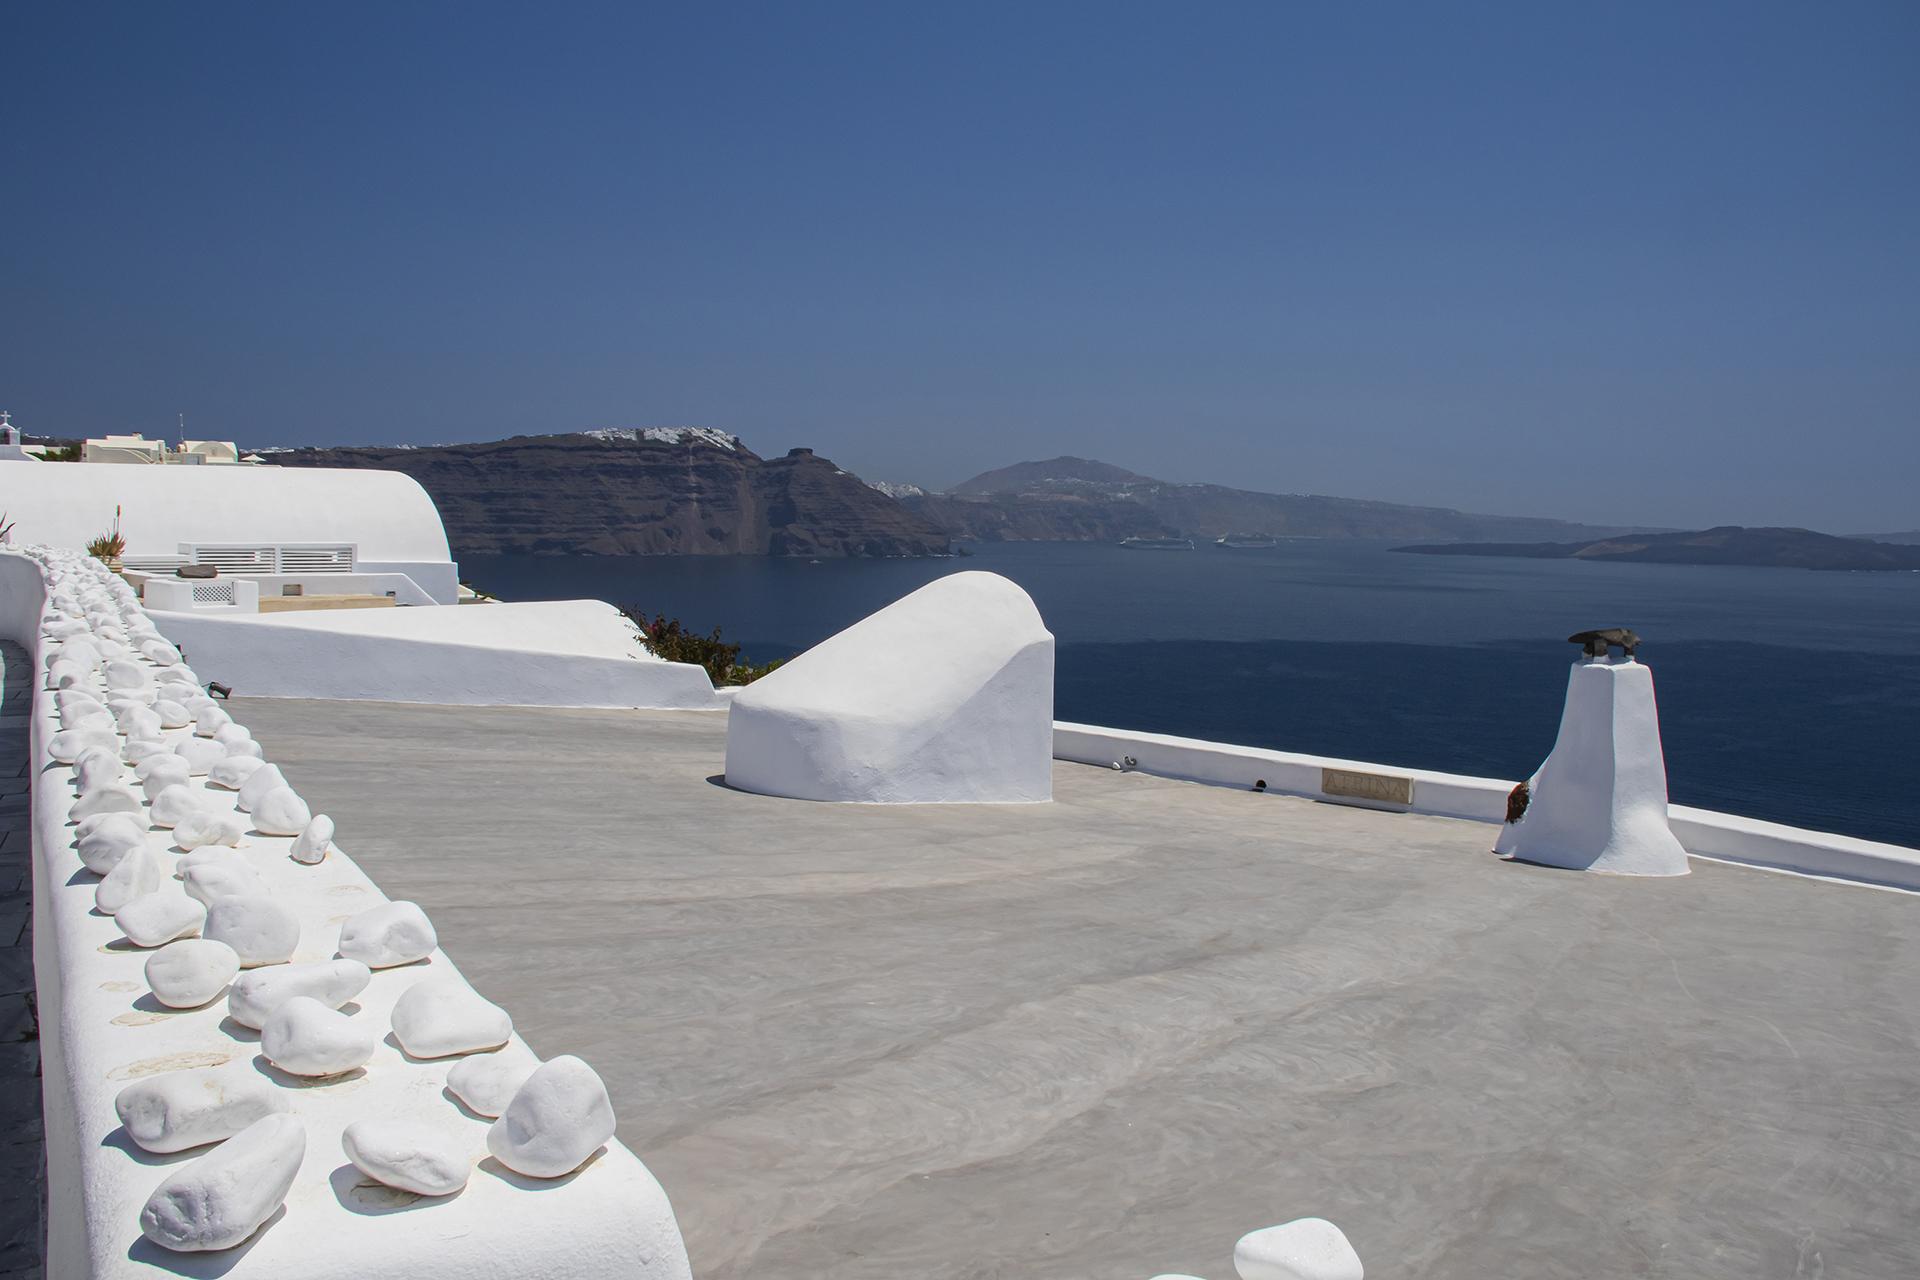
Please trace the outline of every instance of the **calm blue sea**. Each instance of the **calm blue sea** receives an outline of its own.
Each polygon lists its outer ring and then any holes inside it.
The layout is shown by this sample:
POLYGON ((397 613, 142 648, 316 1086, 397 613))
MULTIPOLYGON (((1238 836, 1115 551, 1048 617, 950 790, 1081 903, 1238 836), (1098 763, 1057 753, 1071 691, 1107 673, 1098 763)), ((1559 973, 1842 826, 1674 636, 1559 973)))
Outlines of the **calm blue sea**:
POLYGON ((1640 656, 1655 668, 1673 801, 1920 847, 1920 573, 1865 573, 1431 557, 1391 553, 1386 545, 1301 541, 1266 550, 1134 551, 1092 544, 987 544, 956 560, 798 561, 761 558, 466 558, 461 567, 468 580, 507 599, 600 598, 678 617, 703 631, 717 624, 756 661, 795 653, 936 576, 966 569, 993 569, 1027 588, 1058 638, 1056 714, 1064 719, 1495 777, 1526 777, 1553 744, 1574 630, 1629 625, 1646 637, 1640 656))

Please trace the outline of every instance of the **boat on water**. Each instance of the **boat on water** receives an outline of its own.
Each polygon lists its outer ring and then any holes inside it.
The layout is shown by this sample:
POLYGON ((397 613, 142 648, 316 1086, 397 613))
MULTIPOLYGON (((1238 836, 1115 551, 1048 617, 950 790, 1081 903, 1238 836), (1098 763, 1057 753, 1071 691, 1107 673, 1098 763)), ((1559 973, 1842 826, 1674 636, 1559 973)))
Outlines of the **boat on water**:
POLYGON ((1277 547, 1278 541, 1273 536, 1262 533, 1229 533, 1215 540, 1214 546, 1229 549, 1271 549, 1277 547))
POLYGON ((1119 544, 1121 547, 1131 549, 1161 550, 1194 550, 1194 544, 1190 538, 1168 537, 1145 537, 1134 536, 1123 539, 1119 544))

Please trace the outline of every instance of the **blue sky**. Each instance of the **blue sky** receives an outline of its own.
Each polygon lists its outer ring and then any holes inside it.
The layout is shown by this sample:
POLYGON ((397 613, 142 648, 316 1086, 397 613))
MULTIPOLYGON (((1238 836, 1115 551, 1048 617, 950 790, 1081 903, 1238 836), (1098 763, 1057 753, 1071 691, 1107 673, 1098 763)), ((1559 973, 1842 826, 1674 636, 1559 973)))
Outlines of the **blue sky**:
POLYGON ((1848 532, 1920 527, 1920 4, 1161 5, 8 6, 0 19, 0 406, 44 432, 166 431, 183 410, 192 434, 259 444, 443 441, 606 426, 695 423, 736 431, 763 454, 807 444, 865 476, 941 485, 1019 459, 1077 452, 1164 477, 1606 521, 1796 523, 1848 532))

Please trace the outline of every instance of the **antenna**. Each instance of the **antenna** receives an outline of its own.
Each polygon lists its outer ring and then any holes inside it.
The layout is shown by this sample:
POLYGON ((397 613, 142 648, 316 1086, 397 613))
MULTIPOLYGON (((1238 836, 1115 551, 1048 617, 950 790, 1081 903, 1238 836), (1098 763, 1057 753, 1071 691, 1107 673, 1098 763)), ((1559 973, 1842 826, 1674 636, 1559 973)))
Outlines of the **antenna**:
POLYGON ((178 417, 179 443, 184 447, 185 438, 184 434, 185 430, 184 425, 184 412, 179 412, 178 417))

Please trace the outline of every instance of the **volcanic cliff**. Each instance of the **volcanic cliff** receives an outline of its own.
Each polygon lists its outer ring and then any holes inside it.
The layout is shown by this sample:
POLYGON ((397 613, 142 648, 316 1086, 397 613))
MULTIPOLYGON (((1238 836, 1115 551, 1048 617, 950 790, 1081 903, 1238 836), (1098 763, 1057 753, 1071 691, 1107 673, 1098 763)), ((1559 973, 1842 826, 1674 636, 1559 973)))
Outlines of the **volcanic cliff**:
POLYGON ((656 428, 517 437, 493 442, 412 447, 382 446, 287 450, 269 455, 277 465, 401 470, 421 483, 439 508, 455 555, 499 553, 632 555, 657 554, 767 555, 816 557, 944 555, 950 548, 944 531, 810 450, 797 448, 781 458, 763 459, 730 434, 703 428, 656 428))

